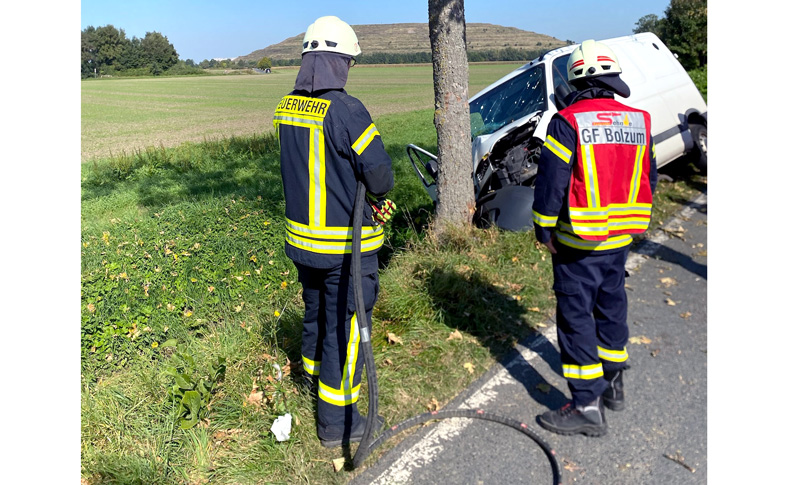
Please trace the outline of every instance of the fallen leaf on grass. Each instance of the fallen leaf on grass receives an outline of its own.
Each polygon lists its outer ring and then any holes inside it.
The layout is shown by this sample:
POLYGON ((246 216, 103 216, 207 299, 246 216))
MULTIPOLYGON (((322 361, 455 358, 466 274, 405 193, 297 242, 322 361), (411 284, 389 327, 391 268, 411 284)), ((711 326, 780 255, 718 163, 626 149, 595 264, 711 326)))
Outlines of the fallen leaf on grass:
POLYGON ((538 307, 528 307, 527 310, 533 312, 541 312, 540 308, 538 307))
POLYGON ((393 365, 393 361, 391 359, 387 358, 383 361, 384 366, 385 365, 393 365))
POLYGON ((668 297, 665 301, 668 306, 676 306, 676 303, 669 298, 668 297))
POLYGON ((264 396, 263 391, 258 391, 258 386, 254 380, 252 389, 250 394, 245 401, 245 405, 249 404, 254 405, 257 407, 261 406, 264 396))
POLYGON ((545 383, 539 383, 536 387, 536 389, 546 394, 549 393, 552 388, 549 384, 545 383))
POLYGON ((643 336, 638 336, 630 337, 629 339, 629 343, 634 344, 648 344, 652 342, 652 340, 642 335, 643 336))
POLYGON ((440 405, 436 399, 432 398, 430 402, 427 405, 427 409, 430 411, 437 411, 440 409, 440 405))
POLYGON ((474 373, 474 365, 471 363, 466 363, 462 365, 465 368, 469 371, 470 374, 474 373))
POLYGON ((346 458, 342 457, 341 458, 337 458, 332 460, 333 467, 335 472, 339 472, 343 467, 345 463, 345 459, 346 458))
POLYGON ((212 438, 218 442, 223 442, 229 440, 238 434, 243 430, 235 428, 231 429, 219 430, 213 433, 212 438))
POLYGON ((387 335, 388 342, 391 344, 401 344, 402 346, 403 342, 402 339, 391 332, 390 331, 387 335))
POLYGON ((689 313, 688 311, 681 314, 680 315, 682 318, 687 319, 692 315, 690 311, 689 313))
POLYGON ((446 339, 447 341, 452 340, 461 340, 464 338, 463 337, 459 330, 458 331, 457 329, 450 333, 450 334, 448 338, 446 339))

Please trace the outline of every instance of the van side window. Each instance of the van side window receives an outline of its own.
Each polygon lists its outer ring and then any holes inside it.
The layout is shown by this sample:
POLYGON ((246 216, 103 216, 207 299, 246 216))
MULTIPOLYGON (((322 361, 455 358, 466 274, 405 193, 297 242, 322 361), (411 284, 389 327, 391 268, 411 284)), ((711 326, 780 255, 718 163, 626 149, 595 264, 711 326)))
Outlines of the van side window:
MULTIPOLYGON (((564 92, 568 93, 574 91, 574 89, 568 81, 568 72, 567 63, 570 54, 566 54, 553 60, 552 67, 552 80, 553 90, 558 100, 559 89, 567 88, 564 92), (558 88, 561 86, 565 88, 558 88)), ((557 101, 557 106, 560 110, 563 106, 559 106, 557 101)))
POLYGON ((567 63, 570 54, 566 54, 553 60, 553 86, 554 92, 559 85, 565 85, 569 91, 573 90, 572 86, 568 82, 568 72, 567 63))

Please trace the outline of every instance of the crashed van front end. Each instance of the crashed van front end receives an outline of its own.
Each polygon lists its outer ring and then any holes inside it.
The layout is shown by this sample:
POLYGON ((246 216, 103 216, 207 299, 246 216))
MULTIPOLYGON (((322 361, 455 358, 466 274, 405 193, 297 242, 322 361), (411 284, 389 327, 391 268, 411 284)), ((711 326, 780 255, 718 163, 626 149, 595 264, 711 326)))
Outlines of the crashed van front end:
MULTIPOLYGON (((544 64, 531 62, 517 69, 480 92, 470 100, 470 125, 472 140, 473 181, 476 200, 476 212, 474 222, 482 227, 492 224, 511 230, 525 230, 532 227, 531 212, 534 182, 542 143, 532 135, 548 110, 545 68, 544 64)), ((414 167, 432 199, 436 202, 436 182, 438 171, 436 157, 414 145, 409 145, 407 151, 414 167)))

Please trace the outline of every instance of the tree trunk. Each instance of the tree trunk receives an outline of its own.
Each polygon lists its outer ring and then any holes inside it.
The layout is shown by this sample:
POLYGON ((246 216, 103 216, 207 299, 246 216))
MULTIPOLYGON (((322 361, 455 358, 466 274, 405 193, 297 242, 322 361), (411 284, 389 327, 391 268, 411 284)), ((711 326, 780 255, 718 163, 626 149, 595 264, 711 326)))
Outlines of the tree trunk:
POLYGON ((471 140, 469 119, 468 68, 466 46, 464 0, 429 0, 429 32, 432 52, 435 105, 434 123, 437 129, 439 174, 438 179, 438 203, 433 232, 439 233, 449 224, 470 224, 475 202, 472 178, 471 140))

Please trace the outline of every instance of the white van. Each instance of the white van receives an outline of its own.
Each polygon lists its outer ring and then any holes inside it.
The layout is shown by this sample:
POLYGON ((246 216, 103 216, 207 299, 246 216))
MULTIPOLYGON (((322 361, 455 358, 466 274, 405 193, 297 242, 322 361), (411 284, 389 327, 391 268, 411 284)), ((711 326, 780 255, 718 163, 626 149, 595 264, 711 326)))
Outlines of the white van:
MULTIPOLYGON (((549 121, 564 105, 562 101, 574 89, 567 81, 567 60, 577 44, 550 51, 515 70, 470 98, 470 114, 472 138, 473 176, 476 200, 476 223, 494 223, 501 227, 514 230, 532 228, 531 209, 515 211, 510 206, 523 206, 532 195, 538 161, 549 121)), ((622 70, 621 77, 631 89, 630 98, 616 98, 624 104, 648 111, 651 116, 651 128, 659 168, 686 154, 690 155, 698 168, 705 171, 707 152, 707 106, 693 82, 674 55, 658 37, 651 32, 600 40, 615 52, 622 70)), ((414 145, 408 145, 407 152, 416 171, 435 203, 437 198, 436 181, 438 170, 436 156, 414 145)))

